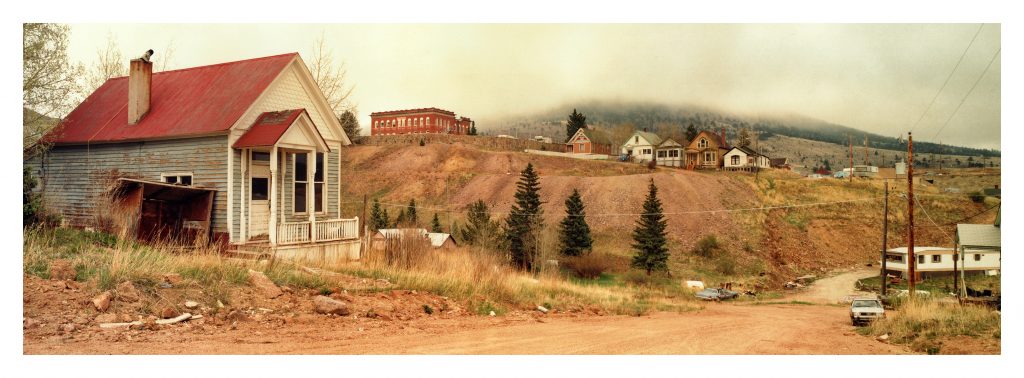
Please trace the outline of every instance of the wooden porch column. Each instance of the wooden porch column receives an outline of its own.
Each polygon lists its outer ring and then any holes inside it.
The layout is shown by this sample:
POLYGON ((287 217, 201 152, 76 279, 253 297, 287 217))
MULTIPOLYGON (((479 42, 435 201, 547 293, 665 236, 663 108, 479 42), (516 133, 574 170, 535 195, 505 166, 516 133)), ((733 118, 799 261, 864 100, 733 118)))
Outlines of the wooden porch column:
POLYGON ((306 189, 307 193, 306 197, 307 203, 307 211, 309 219, 310 229, 310 242, 316 242, 315 197, 314 181, 316 169, 316 150, 310 150, 307 154, 307 182, 306 189))
POLYGON ((271 246, 276 246, 277 242, 277 213, 278 203, 277 199, 278 163, 278 147, 274 146, 271 150, 270 159, 270 200, 269 241, 271 246))
POLYGON ((241 218, 239 222, 240 226, 240 233, 241 237, 240 242, 248 242, 248 232, 249 224, 247 215, 249 208, 247 199, 248 200, 250 193, 249 186, 252 184, 248 178, 249 170, 250 149, 243 149, 241 152, 241 165, 240 169, 241 175, 240 186, 240 212, 241 218))

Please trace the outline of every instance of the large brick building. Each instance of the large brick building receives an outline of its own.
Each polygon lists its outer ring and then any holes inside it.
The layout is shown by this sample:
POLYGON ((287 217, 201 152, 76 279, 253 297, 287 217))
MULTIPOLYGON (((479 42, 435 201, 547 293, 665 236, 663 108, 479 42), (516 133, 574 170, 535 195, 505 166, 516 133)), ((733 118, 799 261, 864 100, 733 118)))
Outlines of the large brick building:
POLYGON ((443 134, 458 134, 463 135, 468 134, 474 123, 470 118, 456 116, 454 112, 431 107, 427 108, 377 112, 371 113, 371 135, 387 135, 428 133, 443 134))

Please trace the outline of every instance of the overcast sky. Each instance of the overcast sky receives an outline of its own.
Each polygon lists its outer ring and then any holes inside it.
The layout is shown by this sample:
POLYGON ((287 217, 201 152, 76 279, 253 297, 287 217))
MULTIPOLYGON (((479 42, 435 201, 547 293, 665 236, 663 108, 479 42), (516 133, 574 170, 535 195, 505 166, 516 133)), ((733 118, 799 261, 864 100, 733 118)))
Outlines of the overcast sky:
MULTIPOLYGON (((169 25, 90 24, 72 26, 71 57, 89 65, 112 34, 126 57, 134 57, 149 48, 156 50, 155 61, 162 58, 161 51, 173 42, 172 68, 182 68, 297 51, 305 58, 312 54, 314 40, 323 32, 336 58, 347 63, 348 81, 356 86, 353 95, 366 133, 370 112, 436 106, 480 120, 541 110, 586 99, 616 99, 704 105, 738 113, 799 114, 888 136, 901 135, 915 123, 934 97, 978 29, 979 24, 848 25, 725 25, 721 24, 643 25, 466 25, 253 25, 169 25)), ((986 148, 1000 148, 1000 60, 999 56, 946 128, 935 136, 1000 47, 1000 24, 985 24, 957 70, 915 132, 915 139, 986 148)))

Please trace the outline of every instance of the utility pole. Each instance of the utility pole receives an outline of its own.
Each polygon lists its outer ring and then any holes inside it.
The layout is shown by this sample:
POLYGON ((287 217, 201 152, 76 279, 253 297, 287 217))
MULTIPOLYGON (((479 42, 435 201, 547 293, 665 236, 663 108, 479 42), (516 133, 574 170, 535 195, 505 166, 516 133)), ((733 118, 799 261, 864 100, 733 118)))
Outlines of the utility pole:
POLYGON ((883 217, 883 234, 882 238, 881 263, 881 295, 884 296, 887 294, 887 262, 886 264, 887 256, 886 257, 887 246, 888 210, 889 189, 888 180, 884 180, 885 189, 885 193, 883 217))
POLYGON ((959 252, 959 247, 958 243, 954 244, 953 265, 953 271, 954 291, 959 302, 961 298, 960 296, 959 285, 958 266, 959 252))
POLYGON ((848 172, 849 178, 849 182, 853 183, 852 182, 853 172, 853 153, 852 140, 852 136, 848 134, 849 142, 850 153, 849 154, 849 163, 850 171, 848 172))
POLYGON ((908 190, 908 244, 908 268, 909 276, 908 287, 910 298, 915 298, 915 278, 917 261, 914 252, 914 210, 913 183, 913 156, 912 133, 908 132, 908 160, 907 164, 908 190))
POLYGON ((360 227, 359 231, 360 233, 360 237, 365 236, 365 229, 364 231, 367 221, 366 215, 367 205, 367 196, 368 195, 364 194, 363 199, 363 203, 361 216, 360 220, 363 224, 363 227, 360 227))

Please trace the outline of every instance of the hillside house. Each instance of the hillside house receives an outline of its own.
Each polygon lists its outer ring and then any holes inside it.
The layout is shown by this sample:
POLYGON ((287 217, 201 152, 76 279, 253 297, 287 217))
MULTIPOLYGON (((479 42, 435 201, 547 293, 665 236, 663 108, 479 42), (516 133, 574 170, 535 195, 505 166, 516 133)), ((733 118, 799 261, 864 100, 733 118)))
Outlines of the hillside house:
POLYGON ((128 76, 109 79, 89 96, 43 139, 53 147, 25 162, 39 178, 44 205, 70 225, 105 227, 145 240, 191 242, 209 240, 224 249, 286 257, 359 258, 358 218, 344 218, 341 209, 341 149, 351 143, 297 52, 246 60, 154 73, 150 60, 132 59, 128 76))
POLYGON ((670 138, 667 138, 656 147, 656 159, 657 165, 672 167, 684 167, 684 160, 683 145, 670 138))
POLYGON ((645 131, 636 131, 620 146, 620 154, 625 155, 628 160, 638 162, 648 162, 655 159, 654 150, 662 141, 660 137, 653 133, 645 131))
POLYGON ((725 133, 723 129, 719 136, 711 132, 705 131, 698 133, 685 149, 687 169, 720 169, 723 165, 723 159, 724 155, 729 149, 728 145, 725 139, 725 133))
POLYGON ((475 124, 470 118, 457 116, 454 112, 434 107, 376 112, 371 113, 371 135, 431 134, 446 134, 467 135, 475 124))
POLYGON ((792 170, 792 166, 788 163, 788 158, 783 157, 781 158, 770 158, 770 167, 776 169, 792 170))
POLYGON ((596 154, 607 155, 611 154, 611 145, 610 140, 606 134, 590 127, 580 128, 566 144, 566 152, 573 154, 596 154))
POLYGON ((726 170, 734 170, 753 171, 770 168, 770 159, 766 156, 755 151, 748 147, 731 147, 723 156, 723 165, 726 170))

